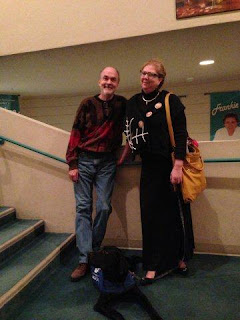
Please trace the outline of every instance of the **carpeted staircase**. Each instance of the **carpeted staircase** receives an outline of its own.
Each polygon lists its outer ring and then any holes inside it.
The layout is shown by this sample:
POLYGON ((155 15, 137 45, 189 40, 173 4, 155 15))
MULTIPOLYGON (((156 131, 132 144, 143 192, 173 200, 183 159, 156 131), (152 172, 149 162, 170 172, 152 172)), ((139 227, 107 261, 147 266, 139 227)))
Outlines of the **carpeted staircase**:
POLYGON ((44 283, 59 265, 63 262, 65 257, 71 250, 75 241, 75 236, 72 234, 66 234, 48 233, 44 232, 44 221, 40 220, 22 220, 17 218, 15 209, 8 207, 0 207, 0 320, 6 320, 13 319, 13 314, 17 312, 28 298, 32 294, 44 283))

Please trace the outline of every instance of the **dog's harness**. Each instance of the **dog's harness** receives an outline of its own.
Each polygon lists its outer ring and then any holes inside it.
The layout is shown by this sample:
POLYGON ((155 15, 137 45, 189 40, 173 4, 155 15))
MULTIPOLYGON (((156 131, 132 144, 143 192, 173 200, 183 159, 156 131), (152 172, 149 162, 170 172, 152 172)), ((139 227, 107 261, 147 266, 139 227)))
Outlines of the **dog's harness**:
POLYGON ((134 286, 136 284, 134 274, 130 273, 129 271, 127 275, 124 282, 120 283, 114 283, 106 279, 104 279, 104 275, 102 270, 101 268, 97 268, 91 267, 91 275, 93 282, 94 285, 100 292, 105 293, 112 293, 119 294, 124 292, 128 290, 134 286))

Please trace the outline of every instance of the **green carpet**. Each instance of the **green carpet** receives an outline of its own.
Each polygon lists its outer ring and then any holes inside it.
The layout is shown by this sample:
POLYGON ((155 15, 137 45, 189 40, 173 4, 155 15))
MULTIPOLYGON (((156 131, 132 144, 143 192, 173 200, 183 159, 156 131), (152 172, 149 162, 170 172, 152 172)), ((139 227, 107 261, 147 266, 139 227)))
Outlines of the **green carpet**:
MULTIPOLYGON (((189 266, 191 271, 189 277, 184 277, 177 275, 170 275, 160 280, 148 287, 141 287, 142 291, 148 296, 164 320, 240 320, 240 305, 239 301, 240 291, 240 258, 234 257, 227 257, 211 255, 195 255, 189 266)), ((75 283, 69 282, 69 276, 72 270, 77 265, 77 255, 75 254, 68 262, 65 266, 61 266, 39 293, 34 296, 22 310, 17 310, 16 315, 12 320, 88 320, 107 319, 99 314, 94 312, 92 308, 98 297, 98 293, 91 283, 90 275, 87 275, 82 281, 75 283)), ((115 308, 128 320, 135 319, 139 320, 149 319, 148 315, 136 304, 122 303, 115 308)))

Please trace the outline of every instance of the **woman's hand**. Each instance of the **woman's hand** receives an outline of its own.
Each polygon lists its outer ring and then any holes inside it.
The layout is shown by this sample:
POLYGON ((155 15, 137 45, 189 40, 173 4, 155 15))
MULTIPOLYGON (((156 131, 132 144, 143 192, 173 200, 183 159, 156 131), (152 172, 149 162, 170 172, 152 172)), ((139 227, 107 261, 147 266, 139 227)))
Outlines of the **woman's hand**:
POLYGON ((170 176, 170 180, 172 184, 180 184, 182 181, 182 174, 183 160, 176 159, 170 176))

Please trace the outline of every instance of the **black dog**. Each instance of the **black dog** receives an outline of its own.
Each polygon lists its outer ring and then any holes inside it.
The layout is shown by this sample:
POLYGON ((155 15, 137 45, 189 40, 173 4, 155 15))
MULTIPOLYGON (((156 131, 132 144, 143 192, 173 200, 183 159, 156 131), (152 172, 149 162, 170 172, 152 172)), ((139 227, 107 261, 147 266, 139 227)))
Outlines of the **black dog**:
POLYGON ((124 320, 123 316, 112 307, 116 302, 124 300, 129 301, 133 300, 139 303, 148 313, 151 319, 156 320, 163 320, 151 304, 147 297, 139 289, 135 281, 134 274, 129 271, 129 265, 127 260, 120 249, 112 246, 108 246, 96 252, 91 252, 89 255, 89 262, 91 266, 92 276, 94 284, 100 291, 100 295, 97 302, 94 307, 94 310, 106 316, 107 318, 115 320, 124 320))

